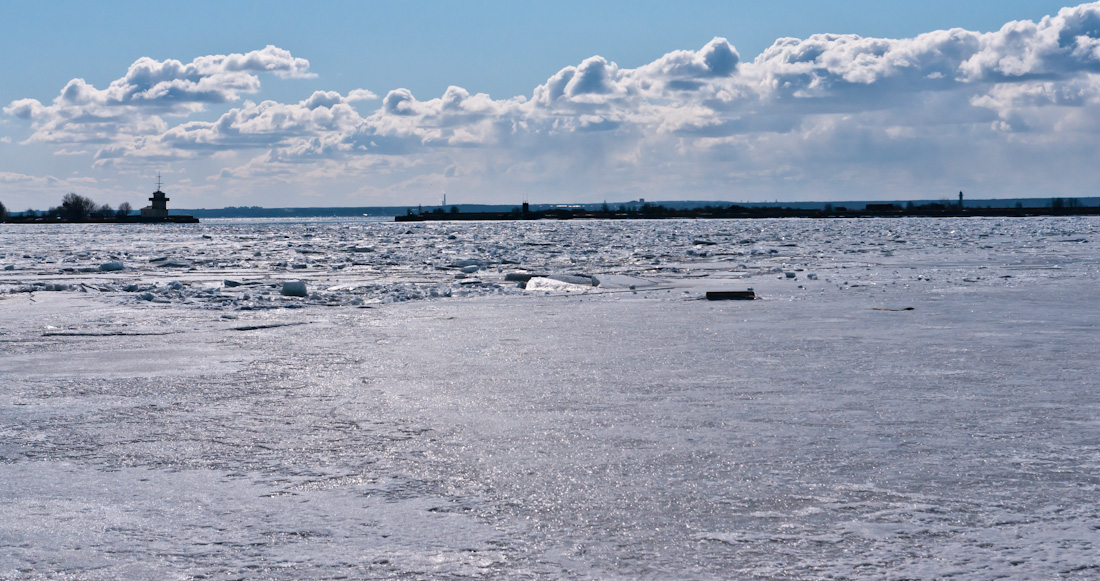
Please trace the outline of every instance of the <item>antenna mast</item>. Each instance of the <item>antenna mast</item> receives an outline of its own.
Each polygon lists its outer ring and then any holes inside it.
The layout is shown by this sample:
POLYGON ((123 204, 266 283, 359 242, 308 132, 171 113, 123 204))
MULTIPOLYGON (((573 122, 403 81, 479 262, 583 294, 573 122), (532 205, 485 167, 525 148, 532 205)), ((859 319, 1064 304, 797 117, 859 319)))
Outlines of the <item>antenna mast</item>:
POLYGON ((161 191, 162 184, 161 179, 161 174, 158 170, 157 181, 157 191, 161 191))

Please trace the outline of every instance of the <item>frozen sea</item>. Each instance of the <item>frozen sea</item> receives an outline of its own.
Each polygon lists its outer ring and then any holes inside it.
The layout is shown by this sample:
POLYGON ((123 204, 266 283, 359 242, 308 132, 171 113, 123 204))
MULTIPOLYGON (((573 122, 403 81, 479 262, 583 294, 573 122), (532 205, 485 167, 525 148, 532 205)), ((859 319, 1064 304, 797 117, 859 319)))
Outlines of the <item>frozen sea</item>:
POLYGON ((208 220, 198 225, 0 225, 0 578, 114 579, 489 578, 666 579, 1100 579, 1100 218, 1086 218, 439 223, 405 224, 367 220, 246 221, 208 220), (752 288, 760 301, 706 301, 705 291, 752 288))

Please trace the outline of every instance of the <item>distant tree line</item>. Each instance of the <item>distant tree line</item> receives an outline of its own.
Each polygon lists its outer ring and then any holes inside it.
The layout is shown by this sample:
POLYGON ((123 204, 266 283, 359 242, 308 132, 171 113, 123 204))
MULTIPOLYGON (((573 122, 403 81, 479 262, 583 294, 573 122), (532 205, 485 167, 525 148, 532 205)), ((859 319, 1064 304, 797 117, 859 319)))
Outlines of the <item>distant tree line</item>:
POLYGON ((116 211, 108 204, 97 205, 91 198, 71 192, 63 197, 61 205, 52 207, 46 212, 47 216, 58 216, 65 220, 76 221, 91 218, 123 217, 131 214, 132 208, 128 202, 123 202, 116 211))
MULTIPOLYGON (((39 216, 68 221, 79 221, 89 219, 120 218, 128 216, 134 211, 129 202, 124 202, 115 209, 108 204, 98 204, 88 197, 71 192, 63 197, 60 205, 51 207, 43 213, 30 209, 22 213, 22 218, 34 218, 39 216)), ((0 201, 0 220, 9 218, 9 212, 4 204, 0 201)))
POLYGON ((1077 198, 1071 198, 1065 199, 1060 197, 1056 197, 1050 202, 1050 207, 1055 209, 1074 208, 1082 207, 1082 205, 1077 198))

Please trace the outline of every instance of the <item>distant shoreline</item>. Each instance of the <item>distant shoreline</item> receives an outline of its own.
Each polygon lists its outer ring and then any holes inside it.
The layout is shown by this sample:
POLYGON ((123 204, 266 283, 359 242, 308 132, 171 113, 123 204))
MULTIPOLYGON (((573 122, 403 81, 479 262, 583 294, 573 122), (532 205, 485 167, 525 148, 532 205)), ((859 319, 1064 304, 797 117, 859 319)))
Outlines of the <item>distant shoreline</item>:
POLYGON ((294 207, 268 208, 258 206, 169 210, 168 218, 146 218, 136 215, 120 217, 95 215, 78 220, 63 219, 40 212, 34 215, 10 213, 0 223, 195 223, 201 218, 271 218, 286 219, 309 218, 394 218, 400 221, 558 219, 761 218, 801 217, 810 218, 999 216, 1004 217, 1082 215, 1100 215, 1100 197, 1077 198, 1018 198, 965 200, 961 207, 953 200, 798 202, 660 201, 633 200, 628 202, 602 203, 528 204, 528 215, 523 216, 523 205, 499 204, 476 204, 339 207, 294 207))
POLYGON ((45 216, 41 215, 35 216, 10 216, 0 219, 0 223, 11 224, 192 224, 200 222, 198 218, 190 215, 171 215, 167 217, 159 218, 136 216, 122 216, 98 217, 92 216, 75 219, 64 218, 57 216, 45 216))
MULTIPOLYGON (((452 212, 455 207, 460 214, 489 213, 503 214, 522 210, 522 204, 492 204, 458 203, 390 206, 302 207, 268 208, 257 206, 228 207, 213 209, 179 209, 172 212, 192 215, 198 218, 272 218, 393 217, 424 213, 452 212)), ((546 204, 530 203, 529 210, 536 211, 585 210, 591 212, 611 211, 617 213, 643 210, 646 206, 660 206, 674 210, 739 207, 754 209, 820 210, 825 212, 845 208, 852 211, 866 210, 867 206, 890 204, 900 208, 941 206, 946 208, 957 207, 955 199, 924 199, 883 201, 863 200, 834 201, 748 202, 701 200, 650 200, 639 199, 625 202, 601 202, 546 204)), ((965 199, 964 208, 989 208, 1027 211, 1051 207, 1061 200, 1062 205, 1078 205, 1082 207, 1100 207, 1100 197, 1044 197, 1027 198, 965 199)))
POLYGON ((1022 208, 915 207, 911 208, 896 207, 890 204, 878 204, 862 210, 852 210, 840 207, 827 210, 780 208, 755 208, 737 207, 678 210, 657 206, 648 206, 638 210, 624 211, 590 211, 582 209, 562 209, 538 211, 484 212, 439 211, 411 213, 393 218, 398 222, 452 221, 501 221, 589 219, 604 220, 669 219, 752 219, 785 218, 837 219, 854 218, 904 218, 908 217, 931 218, 956 217, 1023 217, 1100 215, 1100 207, 1022 208))

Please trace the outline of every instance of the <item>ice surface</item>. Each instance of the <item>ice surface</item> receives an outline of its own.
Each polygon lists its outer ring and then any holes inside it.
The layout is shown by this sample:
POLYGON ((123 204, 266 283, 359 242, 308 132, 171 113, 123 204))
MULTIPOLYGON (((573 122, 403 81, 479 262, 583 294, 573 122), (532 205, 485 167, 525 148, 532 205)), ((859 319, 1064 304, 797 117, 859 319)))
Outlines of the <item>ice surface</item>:
POLYGON ((135 293, 153 293, 162 302, 219 310, 376 304, 445 297, 522 295, 513 277, 526 275, 584 284, 576 277, 595 276, 599 282, 618 276, 635 277, 645 284, 700 288, 702 281, 719 290, 734 279, 749 278, 779 297, 800 299, 810 292, 911 285, 935 292, 970 285, 1018 285, 1049 277, 1096 250, 1096 220, 1088 218, 1042 219, 960 219, 695 221, 440 223, 402 224, 366 220, 322 221, 211 220, 198 225, 93 225, 3 226, 5 250, 1 258, 0 294, 78 289, 129 305, 143 299, 135 293), (288 297, 279 293, 284 281, 302 281, 315 292, 288 297), (786 277, 796 284, 765 285, 764 279, 786 277))
POLYGON ((1100 394, 1095 355, 1100 349, 1100 219, 1044 219, 685 221, 396 224, 366 221, 217 221, 175 226, 0 225, 0 578, 469 578, 1095 578, 1100 572, 1100 394), (763 301, 701 301, 705 291, 752 289, 763 301), (289 280, 308 284, 308 297, 280 294, 289 280), (580 275, 598 278, 599 286, 561 282, 580 275))

